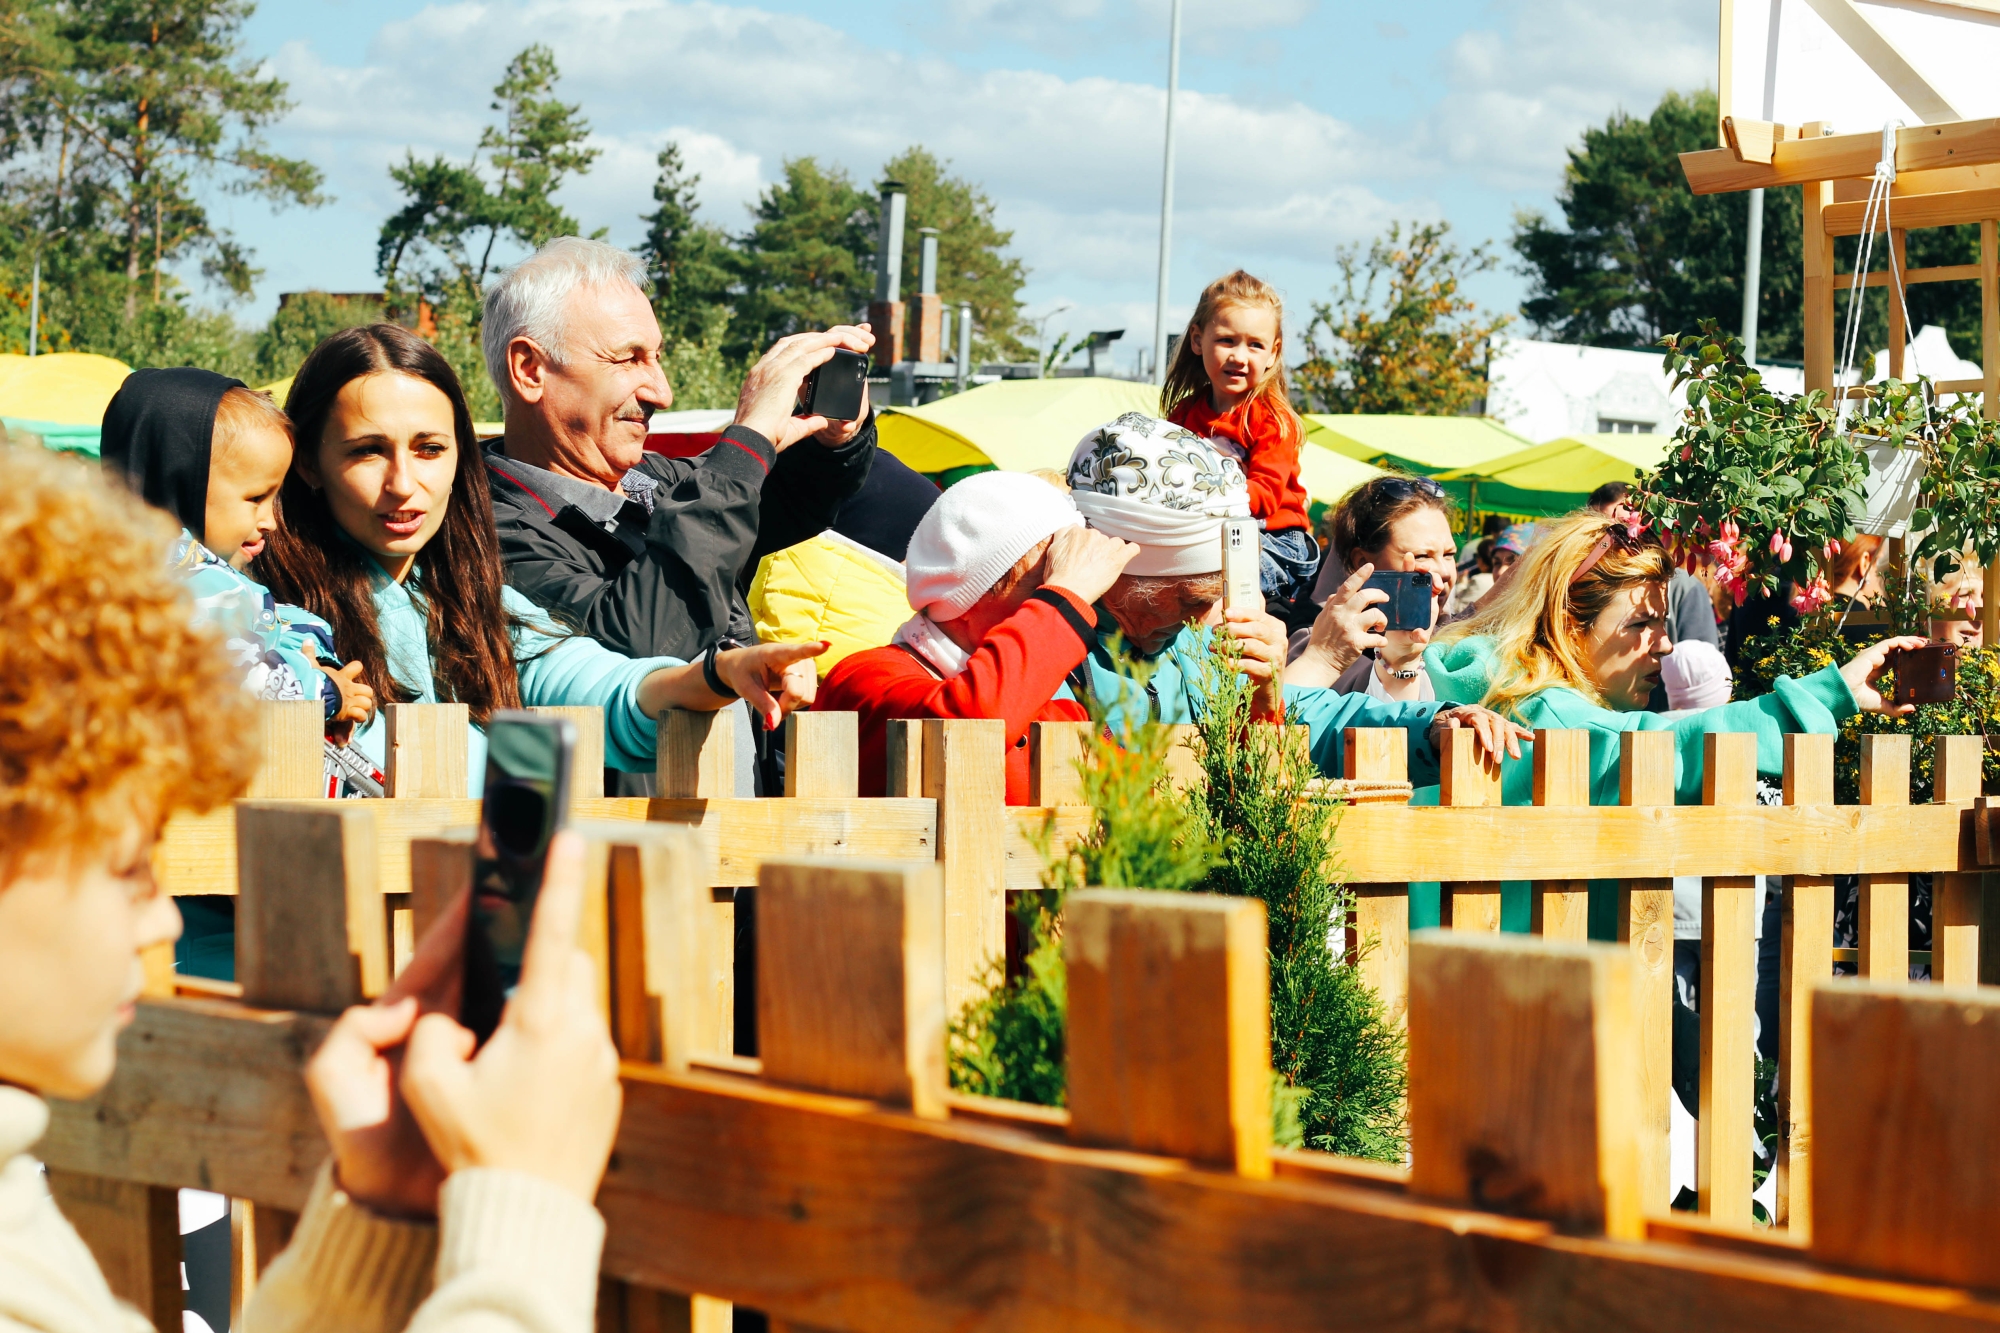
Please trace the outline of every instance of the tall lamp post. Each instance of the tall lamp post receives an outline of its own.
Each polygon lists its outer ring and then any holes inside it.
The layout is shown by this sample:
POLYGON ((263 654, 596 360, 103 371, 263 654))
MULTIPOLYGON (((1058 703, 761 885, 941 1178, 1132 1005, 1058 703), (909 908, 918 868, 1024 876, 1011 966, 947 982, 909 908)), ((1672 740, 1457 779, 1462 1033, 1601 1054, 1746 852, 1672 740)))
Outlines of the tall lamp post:
POLYGON ((1175 157, 1174 114, 1177 95, 1181 29, 1182 0, 1172 0, 1170 16, 1170 34, 1159 255, 1158 264, 1153 379, 1156 384, 1162 382, 1163 368, 1166 359, 1167 313, 1175 157))
POLYGON ((32 272, 30 322, 27 344, 27 356, 32 358, 38 355, 39 303, 40 275, 43 248, 49 240, 64 235, 69 228, 63 227, 51 232, 42 233, 37 243, 32 272))

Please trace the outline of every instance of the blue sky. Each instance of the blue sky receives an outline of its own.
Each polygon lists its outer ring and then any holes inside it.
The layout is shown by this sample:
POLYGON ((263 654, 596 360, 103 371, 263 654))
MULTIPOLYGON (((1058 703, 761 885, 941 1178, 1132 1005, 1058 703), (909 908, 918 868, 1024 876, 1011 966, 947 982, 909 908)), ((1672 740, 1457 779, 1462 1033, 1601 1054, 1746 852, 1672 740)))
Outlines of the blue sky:
MULTIPOLYGON (((335 202, 317 211, 285 210, 217 194, 217 217, 253 247, 266 275, 239 318, 261 320, 284 290, 373 288, 375 231, 397 200, 385 169, 409 150, 468 156, 489 118, 489 91, 510 55, 532 40, 555 47, 568 99, 581 102, 604 156, 560 197, 586 227, 608 226, 613 241, 636 242, 659 146, 672 137, 701 173, 706 216, 734 228, 786 157, 813 153, 867 180, 890 154, 919 141, 986 186, 1029 269, 1029 313, 1072 302, 1050 332, 1129 328, 1113 355, 1123 363, 1152 331, 1168 0, 768 0, 754 5, 705 0, 474 0, 416 8, 383 0, 266 0, 244 28, 245 49, 289 81, 296 109, 268 135, 274 148, 318 162, 335 202)), ((1550 209, 1568 142, 1618 108, 1644 114, 1663 90, 1713 83, 1717 0, 1441 0, 1403 5, 1325 0, 1186 0, 1171 320, 1182 320, 1204 281, 1240 264, 1276 282, 1299 314, 1331 284, 1336 247, 1377 234, 1391 219, 1448 219, 1463 240, 1505 243, 1516 209, 1550 209)), ((1483 302, 1512 310, 1523 280, 1503 270, 1478 284, 1483 302)))

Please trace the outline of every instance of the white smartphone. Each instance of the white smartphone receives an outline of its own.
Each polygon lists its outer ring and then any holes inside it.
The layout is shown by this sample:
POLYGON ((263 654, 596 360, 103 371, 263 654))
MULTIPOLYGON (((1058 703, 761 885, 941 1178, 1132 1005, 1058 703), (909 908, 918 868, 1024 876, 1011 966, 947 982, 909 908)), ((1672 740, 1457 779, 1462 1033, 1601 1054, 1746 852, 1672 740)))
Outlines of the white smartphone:
POLYGON ((1225 610, 1247 609, 1262 612, 1266 605, 1261 589, 1261 554, 1260 523, 1254 518, 1226 518, 1222 530, 1222 553, 1225 582, 1225 610))

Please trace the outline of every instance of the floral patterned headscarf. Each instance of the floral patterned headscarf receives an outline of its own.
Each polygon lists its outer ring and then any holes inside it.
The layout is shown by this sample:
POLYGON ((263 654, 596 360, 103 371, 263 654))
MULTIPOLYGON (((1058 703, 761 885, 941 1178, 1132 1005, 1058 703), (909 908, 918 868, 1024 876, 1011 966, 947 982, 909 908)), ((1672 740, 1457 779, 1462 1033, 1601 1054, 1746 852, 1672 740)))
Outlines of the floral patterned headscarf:
POLYGON ((1091 527, 1141 546, 1141 552, 1126 567, 1126 573, 1143 576, 1172 576, 1214 573, 1222 568, 1220 529, 1223 518, 1249 516, 1247 483, 1236 461, 1222 455, 1206 440, 1173 423, 1139 413, 1127 413, 1087 434, 1075 448, 1067 474, 1074 502, 1091 527))

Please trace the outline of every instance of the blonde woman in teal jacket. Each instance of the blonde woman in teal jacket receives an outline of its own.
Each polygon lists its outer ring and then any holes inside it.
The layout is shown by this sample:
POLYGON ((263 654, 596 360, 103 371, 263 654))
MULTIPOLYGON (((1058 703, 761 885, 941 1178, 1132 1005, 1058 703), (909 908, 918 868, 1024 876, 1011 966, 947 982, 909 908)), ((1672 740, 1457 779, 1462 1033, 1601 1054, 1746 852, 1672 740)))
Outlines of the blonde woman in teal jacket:
MULTIPOLYGON (((1913 706, 1888 704, 1874 684, 1891 652, 1923 644, 1922 638, 1897 638, 1875 644, 1843 666, 1827 668, 1801 679, 1780 678, 1771 694, 1673 718, 1643 710, 1672 646, 1667 635, 1667 592, 1673 566, 1663 548, 1597 513, 1581 512, 1550 523, 1504 589, 1473 618, 1448 627, 1426 654, 1426 667, 1440 701, 1482 704, 1527 727, 1589 731, 1593 805, 1618 804, 1621 732, 1665 729, 1676 736, 1676 796, 1679 803, 1700 803, 1703 771, 1703 738, 1707 733, 1754 732, 1758 739, 1758 771, 1774 778, 1782 775, 1784 733, 1832 733, 1857 712, 1909 713, 1913 706)), ((1507 805, 1532 803, 1532 749, 1503 761, 1503 800, 1507 805)))

